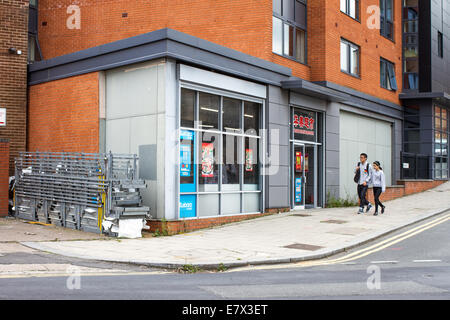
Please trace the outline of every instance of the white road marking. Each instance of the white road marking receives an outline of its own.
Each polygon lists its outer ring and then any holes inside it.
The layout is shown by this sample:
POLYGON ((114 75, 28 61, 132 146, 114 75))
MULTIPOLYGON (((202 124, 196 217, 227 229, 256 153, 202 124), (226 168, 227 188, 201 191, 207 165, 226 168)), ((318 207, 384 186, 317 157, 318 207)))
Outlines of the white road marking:
POLYGON ((434 262, 443 262, 440 260, 413 260, 414 263, 419 263, 434 262))

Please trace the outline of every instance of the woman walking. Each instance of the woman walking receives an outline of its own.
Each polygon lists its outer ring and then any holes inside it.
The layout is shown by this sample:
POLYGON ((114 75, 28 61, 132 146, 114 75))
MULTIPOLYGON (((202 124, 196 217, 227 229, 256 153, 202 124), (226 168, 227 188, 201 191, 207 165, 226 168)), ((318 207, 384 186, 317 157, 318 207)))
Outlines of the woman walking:
POLYGON ((375 161, 373 164, 372 180, 373 186, 373 190, 375 202, 375 211, 374 215, 377 216, 378 214, 378 206, 382 207, 381 208, 381 212, 383 215, 385 208, 385 206, 380 202, 379 198, 382 192, 385 192, 386 187, 385 182, 385 177, 384 172, 383 172, 379 161, 375 161))

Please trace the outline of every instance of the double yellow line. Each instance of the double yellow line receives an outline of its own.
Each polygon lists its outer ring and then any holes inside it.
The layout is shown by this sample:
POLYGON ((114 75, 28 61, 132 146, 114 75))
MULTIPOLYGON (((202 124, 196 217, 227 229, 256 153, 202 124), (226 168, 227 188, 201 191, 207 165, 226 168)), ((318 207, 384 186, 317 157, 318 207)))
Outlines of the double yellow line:
MULTIPOLYGON (((249 268, 253 270, 271 269, 290 268, 297 268, 316 266, 339 264, 345 263, 359 259, 384 249, 427 230, 445 222, 450 219, 450 213, 426 223, 408 230, 404 232, 367 247, 351 253, 339 258, 328 260, 306 261, 299 262, 287 265, 276 265, 256 266, 249 268)), ((249 270, 248 266, 229 270, 231 272, 249 270)))
POLYGON ((390 238, 384 240, 373 245, 354 252, 344 256, 340 258, 329 260, 321 261, 301 262, 297 264, 304 266, 328 265, 335 264, 344 263, 356 260, 362 258, 366 256, 384 249, 427 230, 445 222, 450 219, 450 213, 422 225, 416 227, 397 235, 390 238))

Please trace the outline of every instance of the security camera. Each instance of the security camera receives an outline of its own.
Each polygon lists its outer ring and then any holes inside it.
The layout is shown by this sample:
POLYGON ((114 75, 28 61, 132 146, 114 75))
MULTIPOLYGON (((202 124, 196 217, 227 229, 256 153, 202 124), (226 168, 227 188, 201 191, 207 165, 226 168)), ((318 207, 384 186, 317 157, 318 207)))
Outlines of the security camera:
POLYGON ((21 55, 22 53, 22 51, 15 48, 9 48, 9 52, 10 54, 14 54, 21 55))

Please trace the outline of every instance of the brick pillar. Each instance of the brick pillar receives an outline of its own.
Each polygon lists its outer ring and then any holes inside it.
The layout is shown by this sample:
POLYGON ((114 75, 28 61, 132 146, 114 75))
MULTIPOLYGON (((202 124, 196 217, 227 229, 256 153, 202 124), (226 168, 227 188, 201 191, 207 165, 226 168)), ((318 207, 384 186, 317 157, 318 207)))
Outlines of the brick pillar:
POLYGON ((8 214, 9 187, 9 141, 5 139, 0 139, 0 217, 9 215, 8 214))

